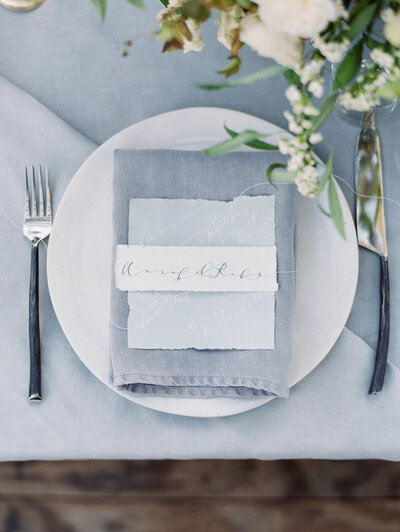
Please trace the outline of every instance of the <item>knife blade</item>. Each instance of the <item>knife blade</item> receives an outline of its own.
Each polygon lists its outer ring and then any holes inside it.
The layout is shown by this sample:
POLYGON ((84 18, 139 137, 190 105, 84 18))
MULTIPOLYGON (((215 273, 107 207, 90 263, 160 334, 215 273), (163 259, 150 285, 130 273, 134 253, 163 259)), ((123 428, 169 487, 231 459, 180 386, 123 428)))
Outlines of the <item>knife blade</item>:
POLYGON ((361 131, 357 141, 355 163, 355 173, 357 197, 356 203, 357 231, 359 245, 379 255, 381 267, 381 291, 379 336, 377 346, 374 370, 369 389, 369 394, 378 394, 382 388, 386 370, 390 330, 390 298, 387 243, 383 199, 382 171, 380 141, 378 132, 375 126, 375 110, 374 108, 364 114, 361 131))

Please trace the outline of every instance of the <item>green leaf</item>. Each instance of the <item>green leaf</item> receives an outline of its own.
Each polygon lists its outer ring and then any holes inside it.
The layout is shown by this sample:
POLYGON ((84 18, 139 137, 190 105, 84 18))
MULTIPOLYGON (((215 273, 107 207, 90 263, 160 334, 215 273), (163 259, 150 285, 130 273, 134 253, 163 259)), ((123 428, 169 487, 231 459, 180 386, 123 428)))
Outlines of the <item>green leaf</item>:
POLYGON ((105 18, 107 5, 107 0, 92 0, 93 5, 94 4, 98 11, 100 15, 101 20, 103 23, 105 18))
POLYGON ((277 168, 286 168, 286 165, 282 163, 272 163, 268 168, 266 172, 266 176, 269 182, 275 189, 277 188, 274 183, 272 179, 272 174, 275 169, 275 172, 277 168))
POLYGON ((242 77, 235 80, 230 81, 218 84, 196 84, 197 87, 204 90, 219 90, 225 88, 232 88, 242 84, 249 85, 256 81, 273 77, 281 73, 285 70, 284 67, 279 66, 275 65, 261 70, 247 76, 242 77))
POLYGON ((350 21, 349 29, 345 35, 352 41, 370 25, 374 18, 375 13, 380 2, 376 2, 369 4, 361 11, 350 21))
MULTIPOLYGON (((270 144, 269 144, 258 139, 254 140, 246 143, 246 145, 255 149, 268 151, 279 150, 278 146, 270 144)), ((224 124, 224 128, 227 133, 233 138, 237 137, 239 134, 230 129, 225 125, 224 124)))
POLYGON ((345 239, 345 232, 342 212, 337 192, 335 182, 331 176, 329 180, 328 191, 328 199, 330 212, 331 216, 336 228, 341 236, 345 239))
POLYGON ((372 37, 371 35, 367 34, 365 38, 364 37, 364 41, 367 47, 371 50, 382 45, 382 43, 372 37))
POLYGON ((320 211, 326 216, 330 218, 331 218, 330 212, 329 214, 317 201, 317 205, 320 211))
POLYGON ((210 10, 199 0, 189 0, 183 4, 181 10, 182 18, 186 19, 190 18, 200 23, 204 22, 209 19, 210 14, 210 10))
POLYGON ((297 172, 293 171, 274 171, 271 176, 273 181, 283 183, 293 183, 295 179, 296 175, 297 172))
POLYGON ((319 193, 323 190, 328 180, 332 175, 333 167, 333 151, 331 147, 330 149, 330 154, 323 174, 322 175, 318 185, 319 193))
POLYGON ((284 77, 286 81, 289 85, 294 85, 297 87, 301 87, 302 85, 299 75, 293 70, 291 69, 286 69, 284 73, 284 77))
POLYGON ((346 85, 351 81, 358 71, 362 60, 363 41, 361 39, 355 46, 351 48, 342 61, 339 66, 337 70, 333 86, 334 90, 342 88, 346 85))
POLYGON ((250 0, 236 0, 238 5, 240 6, 244 9, 247 9, 251 7, 252 5, 252 1, 250 0))
POLYGON ((205 149, 203 153, 211 157, 223 155, 244 144, 248 144, 248 143, 266 135, 249 130, 245 130, 233 138, 229 139, 209 148, 205 149))
POLYGON ((316 131, 323 125, 328 118, 332 112, 338 97, 338 92, 333 92, 328 95, 321 103, 318 108, 319 114, 312 118, 312 124, 311 132, 316 131))
POLYGON ((160 0, 161 3, 166 7, 168 7, 169 3, 169 0, 160 0))
POLYGON ((126 0, 130 3, 141 9, 145 9, 145 5, 143 1, 144 0, 126 0))
POLYGON ((351 10, 350 15, 351 20, 367 6, 371 1, 372 0, 358 0, 354 3, 353 0, 345 0, 344 3, 345 8, 348 10, 350 9, 350 5, 353 1, 353 6, 351 10))
POLYGON ((383 88, 379 91, 379 94, 383 97, 389 99, 400 98, 400 79, 397 80, 388 82, 387 82, 383 88))
POLYGON ((223 74, 226 76, 224 77, 229 77, 235 74, 239 71, 241 63, 241 59, 237 56, 235 56, 231 58, 231 62, 224 68, 218 71, 219 74, 223 74))
POLYGON ((282 163, 273 163, 267 168, 266 175, 269 182, 276 189, 274 182, 287 183, 293 183, 297 173, 296 171, 289 172, 288 170, 282 171, 277 170, 278 168, 282 168, 286 169, 286 165, 282 163))

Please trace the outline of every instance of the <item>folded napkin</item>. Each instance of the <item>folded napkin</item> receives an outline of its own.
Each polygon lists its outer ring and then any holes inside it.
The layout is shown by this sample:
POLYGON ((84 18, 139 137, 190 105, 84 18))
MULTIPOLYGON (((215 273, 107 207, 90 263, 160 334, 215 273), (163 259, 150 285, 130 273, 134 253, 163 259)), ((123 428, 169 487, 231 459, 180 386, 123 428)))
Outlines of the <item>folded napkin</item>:
POLYGON ((144 151, 116 151, 114 161, 113 208, 114 252, 120 244, 239 246, 263 246, 276 245, 278 290, 274 293, 258 293, 256 299, 248 294, 196 293, 176 297, 170 306, 171 294, 146 292, 123 292, 116 288, 114 276, 112 280, 110 346, 114 385, 124 387, 135 393, 168 396, 206 397, 227 396, 287 396, 292 355, 292 322, 295 278, 294 251, 295 191, 292 185, 281 186, 276 190, 266 183, 265 170, 270 163, 283 161, 277 153, 238 152, 211 159, 198 152, 159 150, 144 151), (207 341, 217 343, 223 335, 235 337, 226 348, 209 348, 200 337, 181 338, 180 330, 168 329, 168 323, 185 319, 202 323, 205 312, 212 307, 220 314, 223 310, 217 306, 223 304, 229 320, 221 320, 221 330, 207 335, 207 341), (154 328, 146 337, 140 328, 134 329, 138 317, 143 321, 147 311, 154 328), (263 208, 270 210, 275 219, 263 225, 263 208), (267 345, 272 348, 236 348, 236 342, 251 345, 267 345), (231 206, 236 214, 231 220, 224 205, 231 206), (218 229, 210 231, 210 220, 218 221, 218 229), (157 309, 166 303, 169 311, 160 314, 157 309), (242 313, 227 312, 236 305, 242 313), (127 345, 148 346, 152 348, 131 347, 127 345), (175 348, 181 341, 185 348, 175 348), (276 230, 271 235, 271 222, 276 230), (205 228, 201 227, 203 215, 205 228), (184 223, 188 215, 191 221, 184 223))

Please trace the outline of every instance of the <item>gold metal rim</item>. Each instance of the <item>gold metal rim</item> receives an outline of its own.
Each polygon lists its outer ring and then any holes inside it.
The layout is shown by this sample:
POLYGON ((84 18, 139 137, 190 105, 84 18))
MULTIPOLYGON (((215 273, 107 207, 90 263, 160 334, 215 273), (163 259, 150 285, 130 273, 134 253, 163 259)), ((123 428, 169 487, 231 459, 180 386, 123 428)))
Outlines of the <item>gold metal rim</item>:
POLYGON ((38 7, 47 0, 0 0, 0 4, 9 9, 17 11, 27 11, 32 10, 38 7))

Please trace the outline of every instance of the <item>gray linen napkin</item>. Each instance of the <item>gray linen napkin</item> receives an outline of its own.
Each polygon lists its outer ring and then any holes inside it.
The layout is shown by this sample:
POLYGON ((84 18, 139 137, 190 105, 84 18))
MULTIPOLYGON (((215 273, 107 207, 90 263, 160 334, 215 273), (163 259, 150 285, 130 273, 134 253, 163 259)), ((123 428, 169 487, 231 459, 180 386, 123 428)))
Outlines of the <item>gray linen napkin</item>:
POLYGON ((110 346, 114 385, 125 387, 134 393, 167 396, 205 397, 228 396, 287 396, 292 355, 292 324, 295 278, 294 236, 295 216, 295 188, 291 185, 281 186, 276 190, 265 182, 265 170, 270 163, 283 161, 278 153, 237 152, 211 159, 198 152, 164 150, 128 151, 120 150, 115 152, 113 189, 114 199, 113 217, 114 245, 128 243, 129 215, 129 202, 131 198, 169 198, 201 199, 230 201, 244 193, 251 196, 275 194, 275 216, 277 259, 279 289, 276 293, 275 308, 275 350, 212 350, 178 349, 165 351, 161 349, 128 349, 127 344, 127 325, 129 310, 126 293, 115 288, 115 279, 112 278, 110 346))

